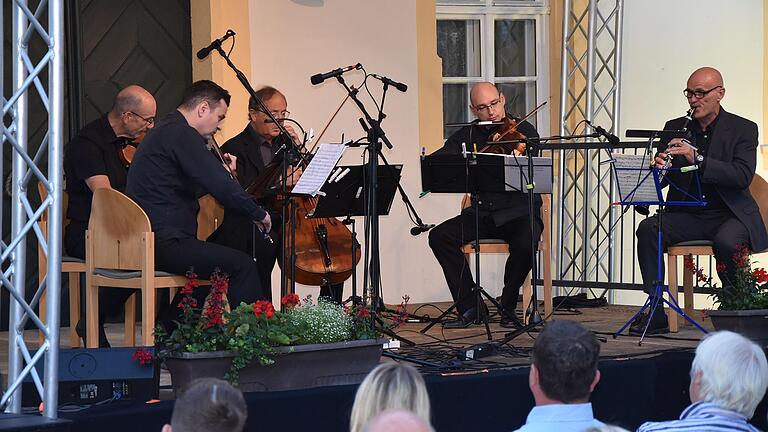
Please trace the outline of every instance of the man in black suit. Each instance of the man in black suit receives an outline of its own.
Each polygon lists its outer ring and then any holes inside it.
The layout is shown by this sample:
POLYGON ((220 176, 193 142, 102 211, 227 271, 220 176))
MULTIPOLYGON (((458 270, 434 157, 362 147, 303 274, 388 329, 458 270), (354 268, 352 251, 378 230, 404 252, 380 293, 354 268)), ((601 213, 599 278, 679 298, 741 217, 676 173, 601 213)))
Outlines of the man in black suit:
MULTIPOLYGON (((748 189, 755 172, 758 140, 758 126, 753 122, 725 111, 721 106, 725 91, 722 75, 714 68, 703 67, 692 73, 683 92, 690 107, 694 109, 687 139, 677 138, 661 142, 655 158, 656 167, 663 168, 667 155, 672 155, 672 168, 698 165, 698 171, 669 171, 663 182, 672 185, 667 194, 667 201, 691 200, 699 194, 693 173, 698 173, 705 207, 669 207, 663 216, 662 231, 662 249, 679 242, 695 240, 709 240, 715 243, 713 247, 718 264, 725 267, 719 274, 724 289, 728 289, 734 279, 734 263, 732 257, 738 245, 746 245, 752 250, 760 251, 768 247, 768 236, 757 206, 748 189)), ((657 238, 658 216, 653 216, 641 222, 636 233, 638 240, 638 257, 646 293, 654 297, 654 285, 657 278, 657 238)), ((669 327, 660 301, 648 327, 648 334, 668 333, 669 327)), ((630 333, 641 334, 648 323, 649 314, 642 314, 631 324, 630 333)), ((667 121, 664 130, 681 130, 685 127, 686 117, 667 121)))
MULTIPOLYGON (((532 267, 531 248, 532 240, 537 245, 543 229, 543 223, 540 217, 541 197, 535 194, 534 211, 535 232, 531 232, 527 194, 516 192, 501 192, 481 193, 479 195, 479 238, 503 238, 509 245, 509 256, 506 262, 501 304, 507 314, 501 316, 501 326, 516 327, 521 325, 514 315, 520 288, 532 267)), ((475 285, 466 259, 461 249, 462 245, 474 240, 476 232, 475 209, 469 206, 459 215, 440 224, 430 232, 429 244, 442 269, 460 315, 456 320, 444 323, 445 328, 462 328, 479 321, 484 310, 478 310, 472 289, 475 285)), ((492 83, 482 82, 474 85, 470 93, 470 107, 478 121, 501 122, 507 115, 505 108, 506 98, 492 83)), ((461 154, 463 142, 468 152, 476 147, 478 151, 495 138, 497 130, 481 125, 470 125, 462 128, 447 139, 443 147, 433 154, 461 154)), ((535 127, 523 120, 516 129, 528 138, 539 138, 535 127)))
MULTIPOLYGON (((248 116, 249 122, 241 133, 224 143, 221 148, 222 151, 236 157, 237 177, 242 187, 247 188, 269 168, 275 166, 279 168, 286 145, 290 145, 290 141, 261 109, 254 98, 250 98, 248 116)), ((208 239, 208 241, 237 249, 253 256, 259 269, 260 279, 269 299, 271 299, 271 275, 281 249, 280 233, 282 222, 279 212, 272 212, 273 226, 270 237, 274 242, 266 241, 262 236, 256 236, 254 244, 252 233, 252 225, 250 220, 234 212, 227 211, 222 224, 208 239)), ((270 86, 265 86, 256 91, 256 95, 279 122, 289 116, 286 97, 278 90, 270 86)), ((320 296, 328 297, 340 304, 343 294, 343 283, 341 284, 325 284, 321 287, 320 296)), ((296 144, 302 142, 290 124, 284 121, 283 126, 296 144)), ((292 174, 289 179, 288 187, 297 181, 301 171, 291 169, 292 174)), ((278 183, 278 175, 273 179, 278 183)))

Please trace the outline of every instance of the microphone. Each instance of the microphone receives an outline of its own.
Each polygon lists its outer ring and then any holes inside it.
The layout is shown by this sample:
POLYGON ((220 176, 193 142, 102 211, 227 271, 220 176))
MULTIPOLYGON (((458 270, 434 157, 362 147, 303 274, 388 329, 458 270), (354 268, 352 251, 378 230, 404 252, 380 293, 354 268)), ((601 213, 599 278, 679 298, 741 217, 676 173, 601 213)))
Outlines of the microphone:
POLYGON ((211 42, 208 46, 201 49, 196 54, 197 58, 201 60, 206 58, 211 51, 221 46, 221 44, 225 41, 230 37, 237 35, 232 29, 228 29, 224 36, 211 42))
POLYGON ((595 125, 591 122, 589 120, 585 120, 586 123, 595 129, 596 133, 600 136, 604 137, 611 145, 616 146, 620 145, 620 139, 615 135, 610 133, 600 126, 599 125, 595 125))
POLYGON ((389 85, 394 87, 398 90, 402 92, 406 92, 408 87, 406 84, 395 81, 387 77, 383 76, 374 73, 369 75, 383 82, 384 84, 389 85))
POLYGON ((417 236, 424 232, 428 231, 434 227, 436 226, 433 224, 423 224, 418 226, 417 226, 410 229, 410 234, 414 236, 417 236))
POLYGON ((362 65, 358 62, 357 64, 344 67, 333 70, 325 73, 321 73, 314 75, 310 78, 311 84, 317 85, 323 82, 327 79, 339 76, 353 69, 357 70, 362 69, 362 65))

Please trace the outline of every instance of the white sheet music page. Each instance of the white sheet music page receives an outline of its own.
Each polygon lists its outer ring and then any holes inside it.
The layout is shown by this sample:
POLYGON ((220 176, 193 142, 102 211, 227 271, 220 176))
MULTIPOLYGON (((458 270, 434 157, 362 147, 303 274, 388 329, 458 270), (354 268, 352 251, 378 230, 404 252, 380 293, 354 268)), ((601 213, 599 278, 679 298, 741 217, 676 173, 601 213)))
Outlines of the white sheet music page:
POLYGON ((310 195, 314 197, 322 187, 333 169, 340 159, 346 149, 345 144, 320 144, 318 151, 315 153, 311 161, 294 187, 291 193, 310 195))
POLYGON ((650 157, 646 155, 623 154, 614 152, 611 156, 613 160, 614 167, 621 200, 627 202, 640 202, 659 201, 653 176, 650 172, 650 157))

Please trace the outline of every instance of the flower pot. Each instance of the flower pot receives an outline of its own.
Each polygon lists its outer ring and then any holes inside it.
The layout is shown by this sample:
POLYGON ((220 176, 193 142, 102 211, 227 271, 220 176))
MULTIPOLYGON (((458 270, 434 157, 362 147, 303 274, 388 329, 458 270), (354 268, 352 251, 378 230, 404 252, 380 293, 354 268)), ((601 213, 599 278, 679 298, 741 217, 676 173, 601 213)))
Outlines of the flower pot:
MULTIPOLYGON (((358 384, 379 363, 385 338, 375 340, 362 340, 322 344, 276 347, 275 364, 264 366, 255 362, 240 370, 238 388, 245 392, 286 390, 333 385, 358 384)), ((200 353, 183 353, 166 359, 166 364, 171 374, 174 391, 182 389, 191 381, 198 378, 207 377, 223 378, 231 366, 235 353, 230 351, 200 353)))
POLYGON ((214 352, 203 352, 197 353, 185 352, 177 354, 173 354, 165 359, 165 363, 171 375, 173 389, 176 394, 192 381, 199 378, 216 378, 223 379, 225 375, 230 369, 236 353, 232 351, 216 351, 214 352))
POLYGON ((768 309, 760 309, 756 310, 738 310, 734 311, 724 310, 717 310, 707 311, 716 330, 729 330, 740 334, 752 340, 763 347, 768 346, 768 309))

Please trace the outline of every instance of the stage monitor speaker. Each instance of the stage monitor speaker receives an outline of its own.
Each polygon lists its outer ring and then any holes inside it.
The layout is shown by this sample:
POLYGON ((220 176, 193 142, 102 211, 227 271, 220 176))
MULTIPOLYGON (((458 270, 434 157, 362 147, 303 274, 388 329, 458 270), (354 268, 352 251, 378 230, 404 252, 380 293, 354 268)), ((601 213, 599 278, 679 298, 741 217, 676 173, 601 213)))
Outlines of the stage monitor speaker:
MULTIPOLYGON (((64 349, 59 351, 59 405, 71 403, 82 405, 92 404, 109 400, 131 400, 144 401, 159 398, 159 368, 154 360, 149 364, 141 365, 133 357, 138 348, 134 347, 124 348, 76 349, 64 349)), ((41 401, 31 376, 27 376, 23 385, 22 406, 37 406, 41 401)), ((36 367, 41 380, 43 380, 44 365, 40 362, 36 367)), ((153 346, 142 348, 150 353, 154 359, 155 355, 153 346)))

